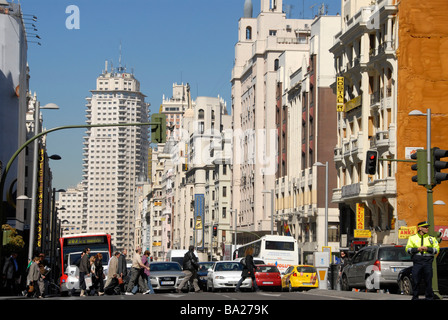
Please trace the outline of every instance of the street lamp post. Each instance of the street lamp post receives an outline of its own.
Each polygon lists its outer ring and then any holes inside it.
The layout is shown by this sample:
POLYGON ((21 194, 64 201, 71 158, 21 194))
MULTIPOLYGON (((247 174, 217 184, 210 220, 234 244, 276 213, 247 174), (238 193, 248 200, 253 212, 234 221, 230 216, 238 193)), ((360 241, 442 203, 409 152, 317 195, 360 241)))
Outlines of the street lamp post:
MULTIPOLYGON (((31 213, 30 230, 29 242, 28 259, 31 261, 33 258, 34 241, 35 225, 37 195, 37 191, 38 161, 38 157, 39 139, 35 139, 33 145, 33 159, 32 166, 33 164, 32 177, 32 192, 31 197, 32 201, 30 215, 31 213)), ((60 108, 57 105, 52 103, 46 105, 40 108, 40 103, 38 100, 35 104, 34 122, 34 136, 38 135, 41 131, 40 120, 40 109, 49 109, 56 110, 60 108)))
POLYGON ((327 246, 328 246, 328 161, 323 164, 321 162, 317 162, 313 165, 315 166, 320 167, 325 167, 325 221, 324 240, 324 245, 327 246))
MULTIPOLYGON (((237 214, 238 210, 236 209, 232 209, 234 210, 230 210, 230 212, 234 213, 235 217, 234 222, 235 220, 234 231, 234 250, 238 249, 237 248, 237 214)), ((232 260, 233 258, 233 251, 232 253, 232 260)))
POLYGON ((271 235, 273 235, 273 228, 274 222, 273 224, 274 210, 274 189, 270 189, 272 190, 263 190, 262 193, 270 193, 271 195, 271 235))

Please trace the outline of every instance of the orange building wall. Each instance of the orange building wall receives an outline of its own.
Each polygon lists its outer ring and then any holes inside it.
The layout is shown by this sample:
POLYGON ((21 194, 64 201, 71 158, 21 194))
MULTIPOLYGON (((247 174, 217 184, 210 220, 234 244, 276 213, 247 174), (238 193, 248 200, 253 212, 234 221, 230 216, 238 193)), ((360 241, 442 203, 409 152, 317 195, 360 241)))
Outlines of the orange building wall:
MULTIPOLYGON (((429 1, 415 0, 400 0, 398 6, 398 34, 399 46, 397 52, 398 66, 397 97, 398 101, 397 126, 397 159, 405 159, 405 147, 426 147, 426 117, 408 116, 409 112, 416 109, 426 113, 427 108, 431 108, 432 147, 437 147, 448 150, 448 0, 433 0, 429 1)), ((411 177, 417 173, 410 169, 411 164, 399 162, 396 176, 397 186, 397 212, 399 220, 404 220, 408 226, 413 226, 426 219, 427 213, 426 189, 411 181, 411 177)), ((447 205, 443 206, 434 206, 434 217, 435 225, 448 225, 448 180, 434 187, 433 200, 443 200, 447 205)))

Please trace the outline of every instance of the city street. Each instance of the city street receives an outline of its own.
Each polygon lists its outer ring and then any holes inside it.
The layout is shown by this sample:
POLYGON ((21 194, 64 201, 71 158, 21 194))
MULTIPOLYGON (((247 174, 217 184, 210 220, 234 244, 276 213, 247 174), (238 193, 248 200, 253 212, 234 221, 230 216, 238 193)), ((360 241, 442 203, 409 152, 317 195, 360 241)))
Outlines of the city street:
MULTIPOLYGON (((268 291, 254 292, 242 292, 238 293, 232 292, 221 292, 213 293, 209 292, 193 293, 157 293, 153 295, 147 295, 137 294, 132 296, 122 295, 89 296, 83 297, 76 296, 68 297, 63 297, 57 296, 44 298, 43 300, 95 301, 114 300, 120 301, 127 300, 133 301, 138 300, 153 300, 160 301, 164 300, 175 301, 203 301, 208 300, 243 301, 284 301, 307 300, 400 300, 411 300, 411 296, 395 294, 368 292, 342 291, 317 289, 301 292, 272 292, 268 291)), ((0 297, 0 300, 33 300, 33 299, 22 297, 0 297)))
MULTIPOLYGON (((181 294, 173 293, 159 293, 151 295, 137 294, 133 296, 121 295, 110 296, 64 297, 50 297, 43 299, 32 299, 21 297, 0 297, 0 303, 7 304, 16 309, 30 304, 37 308, 54 306, 72 308, 78 302, 83 302, 75 309, 96 312, 100 310, 102 316, 110 315, 115 317, 117 310, 131 306, 139 314, 149 312, 150 315, 160 315, 164 317, 179 316, 203 317, 216 319, 245 316, 259 316, 270 319, 275 319, 279 317, 296 315, 314 317, 318 314, 331 316, 344 313, 346 309, 351 314, 356 311, 352 307, 356 307, 357 312, 368 312, 377 315, 394 315, 399 312, 401 316, 407 315, 412 312, 412 308, 406 307, 411 305, 411 297, 398 294, 313 289, 305 292, 243 292, 239 293, 231 292, 223 292, 213 293, 209 292, 181 294), (400 306, 400 301, 407 306, 400 306), (120 303, 112 304, 113 300, 120 303)), ((444 310, 443 306, 441 305, 435 310, 444 310)), ((441 302, 434 302, 435 306, 439 306, 441 302)))

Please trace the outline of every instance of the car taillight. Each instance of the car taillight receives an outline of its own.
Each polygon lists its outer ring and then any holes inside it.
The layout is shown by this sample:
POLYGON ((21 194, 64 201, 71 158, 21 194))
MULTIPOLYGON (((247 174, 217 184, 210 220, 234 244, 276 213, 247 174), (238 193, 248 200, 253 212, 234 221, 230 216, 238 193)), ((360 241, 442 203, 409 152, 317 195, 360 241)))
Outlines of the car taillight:
POLYGON ((374 267, 375 265, 378 269, 378 271, 381 271, 381 264, 379 260, 376 260, 374 264, 374 267))

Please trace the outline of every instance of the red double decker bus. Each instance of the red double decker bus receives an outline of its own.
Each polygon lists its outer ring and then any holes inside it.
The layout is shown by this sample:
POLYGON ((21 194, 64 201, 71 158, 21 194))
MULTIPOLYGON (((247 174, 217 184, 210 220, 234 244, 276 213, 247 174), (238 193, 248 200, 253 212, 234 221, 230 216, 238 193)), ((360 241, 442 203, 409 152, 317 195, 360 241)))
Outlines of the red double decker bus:
POLYGON ((112 249, 111 235, 104 233, 85 233, 83 234, 74 234, 62 237, 59 240, 60 252, 60 268, 61 272, 60 283, 60 288, 61 294, 65 295, 71 291, 79 291, 79 268, 78 268, 82 253, 85 248, 90 248, 90 256, 93 256, 100 252, 103 256, 102 260, 106 275, 107 273, 107 267, 109 260, 112 255, 112 249))

